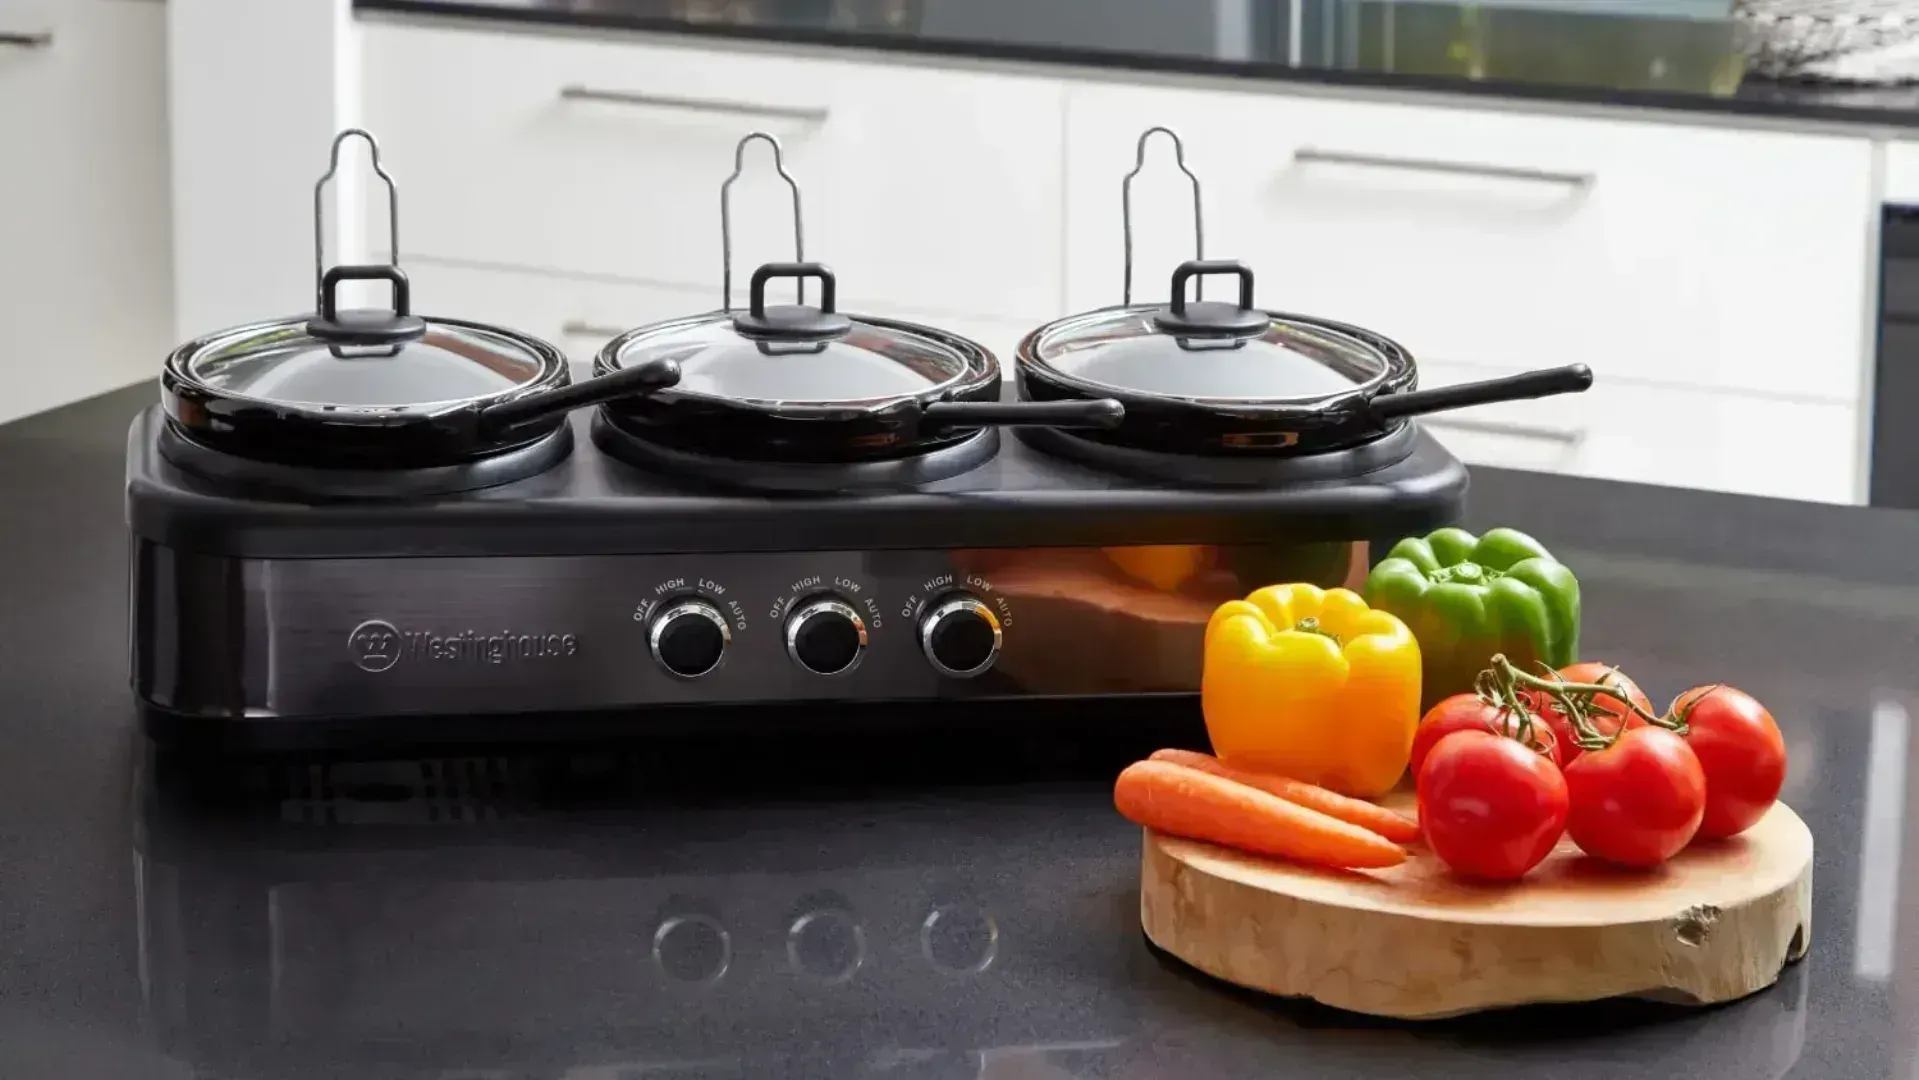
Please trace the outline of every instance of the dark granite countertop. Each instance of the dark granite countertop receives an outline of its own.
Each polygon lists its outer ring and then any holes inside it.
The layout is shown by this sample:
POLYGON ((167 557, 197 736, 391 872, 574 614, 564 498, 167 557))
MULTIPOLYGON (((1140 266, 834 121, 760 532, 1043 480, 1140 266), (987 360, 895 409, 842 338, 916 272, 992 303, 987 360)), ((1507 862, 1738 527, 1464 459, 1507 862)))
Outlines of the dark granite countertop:
POLYGON ((1766 993, 1708 1012, 1625 1004, 1531 1010, 1421 1026, 1385 1023, 1230 991, 1153 954, 1137 930, 1138 834, 1109 808, 1113 767, 1150 738, 1114 716, 1072 716, 1008 742, 941 738, 474 753, 373 765, 299 763, 208 772, 154 760, 136 729, 126 676, 123 431, 153 391, 144 385, 0 428, 0 934, 0 1076, 172 1078, 771 1078, 790 1077, 1187 1078, 1296 1076, 1849 1078, 1911 1076, 1919 1059, 1919 836, 1909 715, 1919 707, 1919 515, 1800 504, 1489 470, 1474 473, 1473 518, 1531 527, 1581 568, 1590 654, 1621 663, 1658 697, 1707 678, 1740 684, 1771 704, 1793 754, 1787 794, 1817 837, 1812 953, 1766 993))
POLYGON ((1575 104, 1591 104, 1842 124, 1919 127, 1919 86, 1840 86, 1740 77, 1734 26, 1729 19, 1686 16, 1708 6, 1700 0, 1646 0, 1581 14, 1573 1, 1524 7, 1411 0, 1253 0, 1209 6, 1186 0, 353 0, 359 10, 460 17, 583 29, 632 30, 1059 64, 1127 71, 1200 74, 1575 104))

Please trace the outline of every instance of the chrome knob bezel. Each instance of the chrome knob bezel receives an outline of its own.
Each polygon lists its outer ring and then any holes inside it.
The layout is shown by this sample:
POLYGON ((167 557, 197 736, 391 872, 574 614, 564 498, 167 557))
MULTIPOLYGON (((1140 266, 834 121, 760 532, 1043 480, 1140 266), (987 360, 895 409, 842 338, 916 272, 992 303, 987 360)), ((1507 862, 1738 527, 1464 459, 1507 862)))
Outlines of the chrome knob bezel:
POLYGON ((1003 644, 1002 626, 995 612, 984 602, 970 595, 950 597, 937 603, 922 615, 919 625, 919 635, 922 652, 930 664, 944 676, 960 679, 974 678, 992 669, 995 665, 1003 644), (974 668, 963 670, 951 668, 938 658, 933 645, 933 637, 943 620, 959 614, 971 614, 981 617, 992 630, 992 646, 986 659, 974 668))
POLYGON ((837 598, 828 597, 808 601, 796 606, 788 616, 785 626, 784 638, 788 656, 796 666, 810 674, 828 678, 845 676, 856 670, 864 659, 869 643, 869 636, 864 617, 850 604, 837 598), (800 632, 808 622, 820 617, 839 617, 850 623, 858 634, 858 644, 852 660, 846 667, 834 672, 822 672, 807 664, 799 654, 798 640, 800 632))
POLYGON ((670 603, 650 620, 648 631, 648 647, 653 660, 661 669, 676 678, 690 681, 710 675, 724 664, 731 645, 731 628, 723 614, 713 605, 703 600, 686 599, 670 603), (687 674, 676 671, 667 664, 662 655, 662 643, 666 630, 675 623, 686 618, 703 618, 719 629, 722 643, 719 656, 710 667, 697 673, 687 674))

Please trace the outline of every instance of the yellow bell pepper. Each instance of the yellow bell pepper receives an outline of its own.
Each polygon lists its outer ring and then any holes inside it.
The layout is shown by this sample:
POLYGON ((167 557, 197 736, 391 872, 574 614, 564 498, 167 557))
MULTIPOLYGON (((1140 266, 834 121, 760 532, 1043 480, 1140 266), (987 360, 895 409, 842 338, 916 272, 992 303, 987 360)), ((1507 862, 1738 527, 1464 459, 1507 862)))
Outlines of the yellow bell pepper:
POLYGON ((1202 689, 1204 719, 1215 753, 1227 764, 1316 784, 1350 796, 1376 797, 1392 789, 1406 769, 1415 730, 1420 718, 1421 660, 1418 644, 1405 624, 1387 612, 1371 609, 1359 595, 1346 589, 1325 590, 1310 584, 1286 584, 1261 588, 1243 600, 1228 601, 1215 611, 1206 629, 1202 689))

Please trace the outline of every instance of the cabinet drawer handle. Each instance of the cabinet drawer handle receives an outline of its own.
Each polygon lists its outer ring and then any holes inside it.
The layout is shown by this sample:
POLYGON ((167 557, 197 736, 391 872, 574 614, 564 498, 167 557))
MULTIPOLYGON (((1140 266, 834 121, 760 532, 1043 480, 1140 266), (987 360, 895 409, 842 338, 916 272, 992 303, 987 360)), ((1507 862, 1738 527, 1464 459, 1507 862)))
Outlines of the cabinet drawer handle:
POLYGON ((570 338, 593 338, 610 339, 625 333, 625 329, 597 325, 579 320, 569 320, 563 324, 561 330, 562 336, 570 338))
POLYGON ((731 116, 784 119, 810 123, 822 123, 829 117, 829 111, 824 108, 767 105, 711 99, 690 98, 594 88, 581 85, 568 85, 559 92, 563 100, 590 101, 701 112, 731 116))
POLYGON ((1597 179, 1596 174, 1549 170, 1525 167, 1495 165, 1390 156, 1303 147, 1295 150, 1294 162, 1310 164, 1332 164, 1530 182, 1580 189, 1591 186, 1597 179))
POLYGON ((47 31, 39 32, 10 32, 0 31, 0 46, 34 49, 49 47, 53 42, 53 34, 47 31))
POLYGON ((1565 429, 1514 422, 1451 417, 1429 417, 1420 419, 1422 426, 1473 433, 1499 435, 1552 443, 1573 448, 1584 441, 1585 433, 1584 429, 1565 429))

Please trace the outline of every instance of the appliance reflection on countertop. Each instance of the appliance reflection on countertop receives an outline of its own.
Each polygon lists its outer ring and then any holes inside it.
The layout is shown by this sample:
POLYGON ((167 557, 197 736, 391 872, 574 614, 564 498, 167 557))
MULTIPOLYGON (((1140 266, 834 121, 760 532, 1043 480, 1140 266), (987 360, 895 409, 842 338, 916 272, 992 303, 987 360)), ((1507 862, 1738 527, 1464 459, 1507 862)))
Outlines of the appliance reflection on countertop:
POLYGON ((1626 1062, 1671 1073, 1778 1077, 1792 1067, 1805 1040, 1807 965, 1793 965, 1771 992, 1706 1012, 1627 1002, 1499 1014, 1428 1026, 1379 1021, 1235 991, 1160 957, 1137 932, 1137 831, 1098 810, 1105 784, 1075 774, 993 787, 933 786, 912 794, 690 799, 657 797, 649 767, 584 751, 561 756, 253 765, 210 798, 199 775, 173 779, 151 766, 138 775, 136 855, 141 987, 150 1030, 168 1052, 211 1074, 445 1076, 449 1071, 567 1076, 1101 1078, 1269 1075, 1274 1054, 1324 1072, 1551 1068, 1568 1079, 1617 1075, 1626 1062))
POLYGON ((149 768, 139 783, 138 904, 142 991, 152 1028, 170 1052, 217 1071, 256 1062, 326 1061, 387 1075, 398 1067, 494 1069, 563 1063, 672 1076, 995 1076, 989 1061, 1079 1062, 1124 1041, 1097 1022, 1102 984, 1076 978, 1052 928, 1064 898, 1110 882, 1120 867, 1105 836, 1092 835, 1028 873, 1012 875, 915 841, 945 813, 899 807, 871 817, 800 805, 780 807, 780 831, 766 830, 762 806, 665 807, 645 798, 580 801, 549 793, 645 782, 616 758, 568 757, 255 765, 217 801, 179 795, 149 768))

